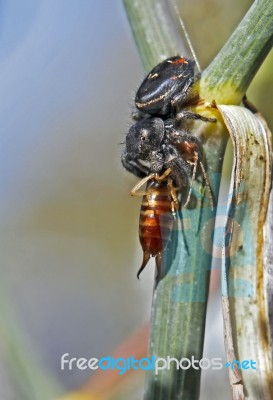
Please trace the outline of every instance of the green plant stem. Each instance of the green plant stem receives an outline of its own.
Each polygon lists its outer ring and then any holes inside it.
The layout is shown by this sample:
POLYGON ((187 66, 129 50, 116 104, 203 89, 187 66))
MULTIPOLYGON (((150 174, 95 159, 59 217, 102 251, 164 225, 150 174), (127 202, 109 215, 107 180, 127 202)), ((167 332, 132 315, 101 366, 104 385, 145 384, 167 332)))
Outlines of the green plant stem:
POLYGON ((256 0, 232 35, 221 50, 203 73, 200 85, 200 92, 202 97, 210 100, 214 100, 219 104, 240 104, 242 99, 254 76, 272 47, 273 43, 273 0, 256 0))
MULTIPOLYGON (((203 186, 195 182, 193 197, 197 203, 190 209, 183 209, 177 220, 177 230, 173 232, 172 242, 168 252, 164 254, 164 267, 166 274, 154 290, 151 319, 150 356, 167 358, 168 356, 180 359, 184 357, 190 358, 194 356, 198 360, 202 359, 206 311, 210 273, 213 227, 216 208, 211 209, 208 198, 204 193, 203 186)), ((170 18, 163 0, 147 0, 143 2, 132 0, 123 0, 134 36, 146 71, 168 56, 181 53, 182 46, 177 40, 177 32, 171 29, 170 18)), ((200 376, 201 370, 188 371, 174 368, 170 371, 161 371, 156 376, 153 370, 147 374, 145 400, 171 400, 183 395, 183 400, 194 400, 199 398, 200 376)), ((227 138, 225 132, 220 124, 213 124, 213 131, 216 136, 208 139, 203 147, 207 163, 207 173, 215 198, 218 198, 222 164, 227 138)))
POLYGON ((142 63, 146 72, 152 69, 156 64, 170 56, 181 54, 188 55, 180 36, 174 26, 174 24, 170 16, 168 6, 166 2, 161 0, 123 0, 126 11, 142 63))

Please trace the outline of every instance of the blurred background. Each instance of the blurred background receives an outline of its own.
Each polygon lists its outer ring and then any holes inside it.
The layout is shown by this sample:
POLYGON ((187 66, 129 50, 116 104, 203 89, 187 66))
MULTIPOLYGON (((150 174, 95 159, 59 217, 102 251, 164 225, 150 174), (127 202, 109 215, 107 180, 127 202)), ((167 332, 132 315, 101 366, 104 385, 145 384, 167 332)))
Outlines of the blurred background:
MULTIPOLYGON (((144 272, 140 282, 135 278, 142 256, 137 236, 140 199, 129 197, 129 191, 137 180, 122 169, 120 163, 121 145, 129 126, 134 94, 144 75, 121 0, 3 0, 0 3, 0 172, 1 197, 0 202, 1 238, 0 243, 1 265, 0 294, 0 398, 4 400, 35 399, 50 398, 82 386, 89 379, 90 371, 68 370, 62 371, 60 367, 61 354, 68 353, 73 357, 98 358, 109 355, 138 328, 142 333, 148 330, 142 327, 149 319, 153 282, 153 261, 144 272)), ((202 67, 206 66, 225 42, 252 2, 248 0, 184 0, 182 4, 177 0, 192 42, 202 67)), ((205 357, 224 357, 220 298, 218 289, 219 265, 215 265, 205 346, 205 357)), ((247 95, 266 117, 271 127, 273 122, 271 108, 273 93, 272 56, 269 56, 256 77, 247 95)), ((220 390, 224 399, 229 397, 228 379, 225 371, 205 371, 202 379, 201 400, 219 397, 220 390)), ((128 399, 141 399, 143 374, 134 380, 128 399)), ((147 344, 136 340, 141 348, 147 344)))

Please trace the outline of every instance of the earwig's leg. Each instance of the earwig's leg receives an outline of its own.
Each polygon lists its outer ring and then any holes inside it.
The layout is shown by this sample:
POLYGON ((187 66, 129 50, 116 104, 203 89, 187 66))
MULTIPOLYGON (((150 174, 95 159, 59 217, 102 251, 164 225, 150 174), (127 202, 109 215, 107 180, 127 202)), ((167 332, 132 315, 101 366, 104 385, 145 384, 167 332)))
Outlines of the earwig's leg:
POLYGON ((147 176, 144 178, 134 186, 130 193, 132 197, 133 196, 142 196, 147 194, 145 190, 145 192, 138 192, 139 189, 148 181, 152 179, 156 178, 156 174, 149 174, 151 175, 147 176))
POLYGON ((193 183, 195 179, 197 169, 197 165, 199 158, 199 156, 197 152, 194 152, 194 166, 192 176, 189 192, 185 203, 184 206, 185 207, 187 206, 190 200, 192 192, 193 184, 193 183))
POLYGON ((150 253, 146 251, 144 251, 143 256, 143 261, 141 266, 139 270, 138 269, 137 277, 139 280, 139 277, 141 273, 145 267, 148 262, 150 258, 150 253))
MULTIPOLYGON (((167 183, 167 185, 170 191, 171 195, 173 199, 173 203, 176 205, 172 204, 172 212, 176 212, 174 211, 178 209, 178 200, 176 195, 176 191, 177 189, 173 186, 173 182, 171 178, 168 178, 167 183)), ((161 176, 157 176, 154 178, 158 181, 162 181, 166 179, 166 177, 172 173, 172 168, 168 168, 161 176)))
POLYGON ((177 211, 179 207, 178 204, 178 199, 176 194, 177 188, 175 188, 173 184, 173 180, 170 178, 168 178, 167 183, 168 188, 170 191, 172 199, 173 199, 172 204, 172 213, 175 213, 176 209, 177 211))
POLYGON ((180 222, 181 220, 182 231, 181 229, 184 244, 185 248, 186 251, 189 256, 190 253, 189 248, 186 236, 186 231, 184 223, 183 214, 181 209, 181 215, 180 222))
POLYGON ((162 253, 158 253, 155 258, 157 271, 156 280, 157 281, 161 274, 162 258, 162 253))
POLYGON ((172 169, 170 168, 168 168, 161 176, 155 175, 155 179, 160 182, 161 181, 165 180, 167 176, 171 174, 172 173, 172 169))
POLYGON ((211 206, 212 211, 215 205, 214 198, 213 199, 213 194, 208 177, 205 170, 203 163, 200 161, 199 161, 201 169, 202 169, 203 176, 205 180, 206 187, 208 190, 209 197, 211 206))

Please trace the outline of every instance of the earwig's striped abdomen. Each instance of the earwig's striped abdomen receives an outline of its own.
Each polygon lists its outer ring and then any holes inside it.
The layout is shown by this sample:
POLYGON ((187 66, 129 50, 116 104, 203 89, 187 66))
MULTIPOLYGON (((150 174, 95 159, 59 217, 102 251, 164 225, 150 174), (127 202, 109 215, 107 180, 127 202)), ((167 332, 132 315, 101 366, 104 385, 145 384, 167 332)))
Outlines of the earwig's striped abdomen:
POLYGON ((166 181, 160 182, 152 180, 147 184, 146 193, 147 193, 143 198, 140 214, 139 227, 139 235, 140 241, 143 251, 149 253, 150 256, 155 256, 163 251, 164 245, 169 238, 173 223, 173 214, 172 216, 173 200, 166 181))

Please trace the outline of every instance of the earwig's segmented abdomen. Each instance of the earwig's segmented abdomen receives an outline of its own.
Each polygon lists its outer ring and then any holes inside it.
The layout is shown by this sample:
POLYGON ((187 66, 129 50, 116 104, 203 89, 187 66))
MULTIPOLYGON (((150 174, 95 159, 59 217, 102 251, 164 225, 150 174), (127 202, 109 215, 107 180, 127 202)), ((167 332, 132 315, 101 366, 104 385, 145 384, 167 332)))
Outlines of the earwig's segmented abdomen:
POLYGON ((172 199, 166 182, 162 182, 150 181, 147 186, 147 195, 143 196, 140 214, 139 229, 139 236, 143 251, 148 251, 152 257, 154 256, 163 250, 164 243, 168 240, 173 223, 172 206, 172 199))
POLYGON ((151 256, 156 257, 163 252, 164 248, 169 240, 174 221, 174 217, 173 213, 174 207, 174 202, 167 184, 167 181, 159 182, 155 180, 151 180, 147 185, 146 190, 146 194, 143 198, 140 212, 139 229, 139 236, 144 255, 143 263, 141 267, 141 272, 151 256))

